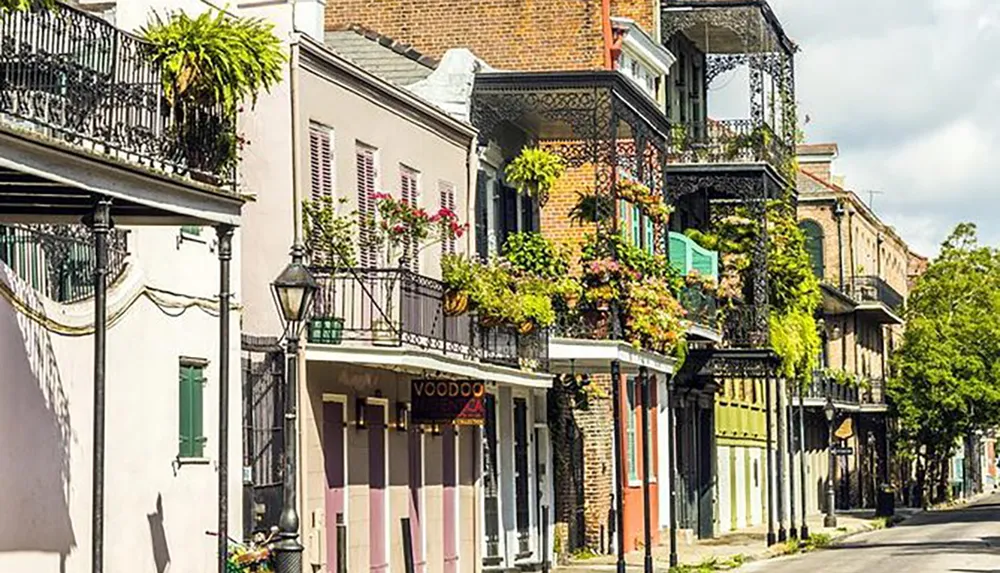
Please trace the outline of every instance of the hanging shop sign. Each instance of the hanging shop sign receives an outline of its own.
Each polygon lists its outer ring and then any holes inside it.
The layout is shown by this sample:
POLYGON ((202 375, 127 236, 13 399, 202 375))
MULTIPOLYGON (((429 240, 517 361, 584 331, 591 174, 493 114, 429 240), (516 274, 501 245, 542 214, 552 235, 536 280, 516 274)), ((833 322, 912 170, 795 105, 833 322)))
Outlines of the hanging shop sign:
POLYGON ((410 423, 420 425, 450 424, 455 425, 482 425, 485 420, 485 401, 486 391, 484 382, 476 380, 448 380, 416 379, 411 382, 411 402, 410 423))

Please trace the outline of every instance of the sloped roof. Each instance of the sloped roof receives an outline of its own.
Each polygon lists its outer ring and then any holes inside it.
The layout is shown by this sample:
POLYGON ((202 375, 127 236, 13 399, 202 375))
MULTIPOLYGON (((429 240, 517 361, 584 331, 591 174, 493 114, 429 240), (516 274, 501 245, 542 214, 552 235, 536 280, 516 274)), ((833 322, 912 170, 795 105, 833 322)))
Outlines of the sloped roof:
POLYGON ((437 61, 422 54, 408 45, 373 31, 356 26, 344 30, 326 31, 323 42, 334 52, 376 76, 397 86, 408 86, 428 77, 437 65, 437 61))

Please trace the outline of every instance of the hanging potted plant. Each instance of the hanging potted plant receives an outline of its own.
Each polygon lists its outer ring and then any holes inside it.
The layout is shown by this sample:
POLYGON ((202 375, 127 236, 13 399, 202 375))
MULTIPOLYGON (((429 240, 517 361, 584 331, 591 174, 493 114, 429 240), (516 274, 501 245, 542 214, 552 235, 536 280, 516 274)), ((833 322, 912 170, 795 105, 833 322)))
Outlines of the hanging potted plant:
POLYGON ((164 136, 167 155, 188 167, 191 177, 219 185, 222 175, 233 175, 244 139, 236 133, 235 117, 241 103, 249 99, 252 106, 261 90, 268 90, 281 80, 286 57, 280 39, 273 33, 273 25, 260 18, 232 17, 221 11, 208 10, 193 19, 182 12, 172 12, 165 18, 155 13, 140 34, 147 43, 146 57, 160 69, 165 99, 169 105, 170 121, 164 136))
POLYGON ((0 0, 0 13, 14 11, 25 11, 33 9, 52 9, 55 5, 55 0, 0 0))
POLYGON ((538 199, 541 206, 546 203, 552 188, 556 182, 565 173, 565 165, 561 157, 553 153, 538 147, 524 147, 518 156, 509 162, 504 172, 507 181, 512 184, 522 193, 538 199))
MULTIPOLYGON (((343 198, 335 204, 332 198, 325 197, 317 201, 303 201, 302 217, 307 249, 311 265, 323 267, 333 277, 340 270, 356 266, 356 242, 357 212, 340 213, 338 207, 343 205, 348 201, 343 198)), ((334 314, 336 295, 336 281, 331 279, 326 296, 317 298, 307 328, 309 341, 332 344, 340 344, 342 336, 344 319, 334 314)))
POLYGON ((447 316, 456 316, 466 313, 470 306, 470 293, 475 283, 477 276, 477 264, 466 257, 460 255, 446 254, 441 258, 442 281, 445 287, 443 306, 444 312, 447 316))

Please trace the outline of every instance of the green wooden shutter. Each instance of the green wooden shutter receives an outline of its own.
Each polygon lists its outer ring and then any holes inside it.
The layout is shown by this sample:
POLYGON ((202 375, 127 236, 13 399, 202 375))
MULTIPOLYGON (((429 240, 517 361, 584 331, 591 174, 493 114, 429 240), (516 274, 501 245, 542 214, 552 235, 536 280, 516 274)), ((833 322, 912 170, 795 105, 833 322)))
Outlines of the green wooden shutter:
POLYGON ((619 204, 619 227, 623 240, 628 241, 630 237, 629 232, 630 228, 628 224, 628 203, 620 199, 619 204))
POLYGON ((805 236, 805 249, 809 256, 812 268, 814 273, 821 280, 824 276, 823 231, 819 224, 811 220, 804 220, 800 222, 800 226, 805 236))
POLYGON ((191 433, 192 425, 192 421, 193 388, 191 383, 189 374, 190 368, 182 365, 180 371, 179 390, 180 388, 179 413, 179 457, 193 457, 193 437, 191 433))
POLYGON ((654 255, 656 251, 655 244, 655 231, 653 221, 647 216, 643 216, 643 220, 645 235, 645 247, 647 252, 654 255))
POLYGON ((180 370, 179 445, 179 457, 186 458, 198 458, 203 457, 205 438, 203 434, 203 417, 204 367, 195 365, 181 365, 180 370))

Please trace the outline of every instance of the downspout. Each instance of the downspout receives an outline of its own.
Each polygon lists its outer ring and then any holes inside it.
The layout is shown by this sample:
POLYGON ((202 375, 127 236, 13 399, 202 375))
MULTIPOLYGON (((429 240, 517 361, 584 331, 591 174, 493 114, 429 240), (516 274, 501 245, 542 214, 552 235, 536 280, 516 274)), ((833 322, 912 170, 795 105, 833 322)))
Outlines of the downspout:
POLYGON ((614 70, 614 63, 612 57, 613 42, 611 22, 611 0, 602 0, 601 11, 601 22, 603 42, 604 68, 608 70, 614 70))
POLYGON ((299 86, 298 72, 300 56, 300 39, 297 33, 294 33, 294 40, 290 45, 291 52, 289 62, 289 69, 290 75, 289 84, 291 117, 292 157, 292 190, 293 212, 293 245, 302 245, 302 230, 301 204, 302 198, 300 161, 302 156, 301 143, 299 135, 301 118, 299 104, 297 97, 299 86))

